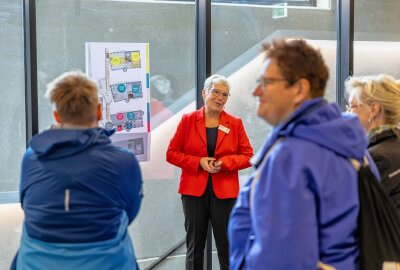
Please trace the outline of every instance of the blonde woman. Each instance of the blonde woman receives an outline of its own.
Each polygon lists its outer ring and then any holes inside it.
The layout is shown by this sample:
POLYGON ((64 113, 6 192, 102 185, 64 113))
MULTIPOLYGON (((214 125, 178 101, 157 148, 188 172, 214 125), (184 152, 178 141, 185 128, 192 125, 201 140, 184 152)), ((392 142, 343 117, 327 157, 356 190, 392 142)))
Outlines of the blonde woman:
POLYGON ((378 75, 376 76, 354 77, 349 79, 346 83, 346 91, 348 95, 348 111, 357 115, 369 136, 369 144, 368 149, 378 168, 382 180, 382 184, 394 202, 400 213, 400 131, 399 127, 400 121, 400 82, 388 75, 378 75))

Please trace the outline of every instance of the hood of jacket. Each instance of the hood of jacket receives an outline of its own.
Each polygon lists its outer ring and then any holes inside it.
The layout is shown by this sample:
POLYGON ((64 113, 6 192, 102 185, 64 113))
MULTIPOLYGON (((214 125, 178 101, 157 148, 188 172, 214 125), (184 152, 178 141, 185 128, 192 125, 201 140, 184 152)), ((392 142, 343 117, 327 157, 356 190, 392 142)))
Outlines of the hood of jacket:
POLYGON ((336 153, 341 156, 348 158, 354 158, 361 160, 365 153, 366 148, 368 144, 368 139, 367 135, 356 116, 349 114, 341 114, 339 107, 335 104, 328 104, 323 98, 316 98, 305 102, 290 116, 288 120, 274 128, 272 133, 267 140, 262 150, 256 155, 255 160, 258 161, 279 137, 293 137, 302 139, 319 145, 336 153))
POLYGON ((76 154, 81 152, 94 145, 111 143, 109 138, 116 130, 106 130, 101 128, 81 129, 58 129, 56 128, 47 130, 33 137, 30 143, 30 147, 36 154, 39 158, 50 159, 56 159, 76 154))

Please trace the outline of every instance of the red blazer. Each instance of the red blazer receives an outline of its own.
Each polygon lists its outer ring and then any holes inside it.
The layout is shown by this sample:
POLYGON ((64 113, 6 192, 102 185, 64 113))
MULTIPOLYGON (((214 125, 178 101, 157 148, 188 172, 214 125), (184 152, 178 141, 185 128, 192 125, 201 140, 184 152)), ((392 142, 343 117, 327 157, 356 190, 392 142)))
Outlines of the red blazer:
MULTIPOLYGON (((208 156, 207 149, 204 107, 199 110, 183 115, 181 120, 167 150, 166 157, 168 162, 182 169, 179 188, 178 192, 185 195, 201 196, 206 189, 209 173, 203 170, 200 164, 200 158, 208 156)), ((215 158, 222 161, 221 171, 212 175, 212 181, 213 189, 217 197, 221 199, 228 198, 236 198, 239 191, 238 170, 244 169, 251 166, 249 160, 253 155, 253 151, 243 125, 241 119, 222 111, 220 115, 219 123, 230 130, 227 133, 219 129, 218 132, 215 153, 215 158)))

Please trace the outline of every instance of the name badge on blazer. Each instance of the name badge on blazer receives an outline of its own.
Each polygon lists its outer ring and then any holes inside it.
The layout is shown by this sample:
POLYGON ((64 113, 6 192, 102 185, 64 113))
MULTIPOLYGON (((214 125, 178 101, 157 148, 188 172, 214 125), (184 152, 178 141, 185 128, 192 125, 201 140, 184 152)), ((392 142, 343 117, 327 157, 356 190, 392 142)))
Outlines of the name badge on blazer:
POLYGON ((218 129, 227 134, 229 134, 230 130, 230 129, 222 125, 220 125, 219 124, 218 129))

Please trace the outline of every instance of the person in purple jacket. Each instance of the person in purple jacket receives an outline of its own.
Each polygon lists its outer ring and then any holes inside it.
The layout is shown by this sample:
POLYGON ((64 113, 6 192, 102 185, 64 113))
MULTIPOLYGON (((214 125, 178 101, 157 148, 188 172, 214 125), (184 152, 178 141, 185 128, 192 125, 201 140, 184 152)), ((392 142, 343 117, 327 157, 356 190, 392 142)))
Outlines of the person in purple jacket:
POLYGON ((14 263, 17 269, 90 269, 137 269, 135 255, 127 229, 138 213, 142 197, 142 180, 140 168, 134 154, 125 149, 112 145, 109 137, 113 132, 98 127, 98 121, 101 117, 101 112, 96 83, 80 72, 66 72, 48 85, 46 95, 54 106, 54 117, 57 123, 51 128, 33 137, 23 158, 20 187, 20 200, 25 216, 20 247, 14 263))
POLYGON ((306 270, 321 268, 329 269, 352 270, 358 269, 357 220, 359 209, 357 173, 349 159, 352 158, 361 161, 367 154, 374 172, 378 177, 377 171, 366 150, 368 141, 364 131, 357 118, 350 115, 343 115, 336 104, 328 104, 323 98, 328 77, 328 69, 320 53, 301 39, 281 39, 265 45, 266 58, 264 62, 253 94, 257 99, 257 115, 275 128, 261 149, 252 159, 255 171, 241 190, 231 215, 228 230, 230 246, 230 264, 232 270, 243 269, 255 270, 262 269, 285 270, 289 269, 306 270))

